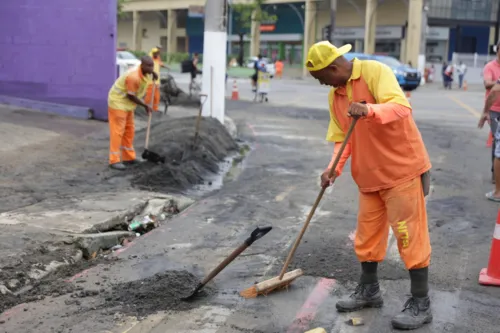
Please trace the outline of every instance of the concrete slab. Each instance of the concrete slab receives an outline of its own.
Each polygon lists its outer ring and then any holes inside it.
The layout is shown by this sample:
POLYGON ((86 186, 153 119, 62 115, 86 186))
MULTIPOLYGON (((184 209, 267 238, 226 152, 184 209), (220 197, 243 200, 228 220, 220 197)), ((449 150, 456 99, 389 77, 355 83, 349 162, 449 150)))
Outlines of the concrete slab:
POLYGON ((179 196, 164 195, 145 191, 127 191, 116 193, 103 193, 62 198, 49 199, 36 204, 0 214, 0 224, 7 225, 23 224, 33 228, 41 228, 45 230, 61 231, 71 233, 80 233, 99 232, 107 230, 142 213, 149 204, 148 213, 159 212, 163 207, 160 202, 166 204, 171 200, 176 201, 181 211, 194 202, 190 198, 179 196))

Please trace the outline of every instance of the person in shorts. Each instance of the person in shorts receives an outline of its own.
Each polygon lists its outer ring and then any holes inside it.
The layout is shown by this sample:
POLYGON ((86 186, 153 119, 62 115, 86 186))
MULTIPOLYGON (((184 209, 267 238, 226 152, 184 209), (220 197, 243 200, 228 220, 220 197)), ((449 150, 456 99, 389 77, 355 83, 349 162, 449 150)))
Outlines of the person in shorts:
POLYGON ((487 121, 489 123, 492 130, 493 138, 493 182, 495 185, 495 190, 486 193, 486 198, 491 201, 496 202, 500 202, 500 128, 499 123, 500 117, 500 113, 495 111, 491 111, 494 104, 500 104, 500 79, 498 79, 488 93, 482 115, 477 126, 481 129, 487 121))

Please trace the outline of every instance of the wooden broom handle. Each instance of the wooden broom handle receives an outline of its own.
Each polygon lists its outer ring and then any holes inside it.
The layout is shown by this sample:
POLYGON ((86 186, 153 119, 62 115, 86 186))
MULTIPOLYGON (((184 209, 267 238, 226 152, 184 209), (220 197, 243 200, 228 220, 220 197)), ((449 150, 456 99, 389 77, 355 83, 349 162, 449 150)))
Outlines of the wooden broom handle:
MULTIPOLYGON (((149 144, 150 128, 151 124, 152 116, 152 112, 148 114, 148 121, 146 135, 145 144, 145 148, 147 151, 149 144)), ((156 84, 153 80, 153 85, 151 98, 151 102, 150 104, 152 110, 154 103, 155 92, 156 88, 156 84)))
MULTIPOLYGON (((308 215, 303 227, 298 236, 289 254, 281 271, 279 276, 279 280, 281 280, 285 274, 291 261, 310 222, 325 192, 327 187, 322 187, 311 210, 308 215)), ((357 120, 356 118, 353 118, 340 149, 337 154, 332 167, 329 172, 329 178, 331 179, 334 175, 335 170, 340 160, 340 158, 348 142, 356 124, 357 120)))

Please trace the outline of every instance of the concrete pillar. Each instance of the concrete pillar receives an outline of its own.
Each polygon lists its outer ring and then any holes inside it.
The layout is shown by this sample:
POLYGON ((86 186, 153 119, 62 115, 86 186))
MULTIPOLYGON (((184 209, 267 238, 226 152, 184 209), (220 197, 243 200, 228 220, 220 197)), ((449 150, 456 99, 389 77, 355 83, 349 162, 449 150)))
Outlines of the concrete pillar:
POLYGON ((308 75, 308 71, 306 67, 305 68, 305 63, 307 56, 308 51, 311 46, 316 42, 315 37, 315 24, 316 2, 313 0, 306 0, 305 5, 305 16, 304 29, 303 52, 303 56, 302 60, 303 72, 302 74, 304 77, 308 75))
POLYGON ((142 49, 142 30, 141 17, 141 13, 138 11, 134 11, 133 14, 133 35, 132 46, 133 50, 137 51, 141 51, 142 49))
POLYGON ((419 56, 421 48, 422 20, 423 0, 409 0, 408 19, 408 27, 406 33, 406 63, 411 61, 412 65, 416 67, 419 63, 419 56))
POLYGON ((260 9, 256 9, 253 14, 252 17, 251 29, 250 34, 251 34, 250 49, 250 56, 257 56, 260 52, 260 22, 254 19, 260 9))
POLYGON ((203 56, 202 93, 208 96, 202 110, 202 115, 206 117, 214 117, 224 125, 225 109, 225 89, 219 89, 225 86, 226 60, 227 34, 226 24, 227 4, 226 0, 207 0, 205 7, 204 39, 203 56))
POLYGON ((377 18, 377 4, 378 0, 366 0, 365 19, 365 25, 364 48, 364 53, 373 54, 375 51, 376 34, 377 18))
POLYGON ((333 37, 335 32, 336 26, 336 22, 337 4, 337 0, 330 0, 330 26, 331 26, 329 39, 333 44, 333 37))
POLYGON ((354 52, 363 52, 363 50, 362 41, 360 40, 355 40, 355 42, 353 46, 354 50, 354 52))
POLYGON ((176 10, 172 9, 170 9, 169 11, 168 9, 167 22, 167 48, 166 52, 171 54, 172 53, 178 52, 177 47, 176 28, 177 30, 177 19, 176 10))

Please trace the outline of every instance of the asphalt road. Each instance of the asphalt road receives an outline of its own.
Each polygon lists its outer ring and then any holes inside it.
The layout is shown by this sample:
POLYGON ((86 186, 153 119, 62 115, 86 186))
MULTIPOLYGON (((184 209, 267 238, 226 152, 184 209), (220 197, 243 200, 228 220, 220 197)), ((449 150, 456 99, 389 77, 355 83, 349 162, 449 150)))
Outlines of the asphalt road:
MULTIPOLYGON (((88 289, 98 285, 105 290, 110 288, 108 280, 114 283, 144 279, 169 269, 186 269, 201 277, 215 266, 247 237, 256 226, 273 225, 273 230, 249 249, 214 280, 214 294, 196 302, 190 310, 152 313, 144 320, 138 321, 98 306, 103 302, 102 295, 85 298, 77 305, 67 301, 69 297, 48 298, 16 308, 0 317, 4 322, 0 328, 6 332, 158 332, 167 333, 196 332, 213 333, 302 332, 321 326, 329 333, 351 332, 380 333, 392 332, 389 319, 400 310, 409 292, 408 274, 400 261, 392 235, 380 274, 385 304, 384 308, 339 315, 335 310, 335 301, 349 295, 359 276, 359 266, 353 253, 352 236, 356 226, 357 190, 347 167, 343 175, 327 193, 289 269, 301 267, 306 275, 295 281, 288 290, 249 300, 241 299, 237 293, 253 284, 276 275, 319 190, 319 176, 329 161, 333 147, 324 140, 328 123, 326 88, 315 86, 309 81, 274 81, 269 103, 265 104, 229 101, 227 105, 228 113, 238 125, 241 138, 251 144, 252 150, 242 164, 234 167, 222 188, 199 202, 168 224, 139 239, 118 256, 121 260, 111 265, 99 265, 70 281, 88 289), (343 323, 351 317, 362 317, 366 325, 354 328, 343 323)), ((428 200, 429 224, 433 249, 430 280, 434 323, 415 332, 495 333, 500 325, 500 288, 478 286, 478 273, 487 264, 498 205, 485 199, 483 194, 490 190, 490 152, 485 146, 488 131, 475 128, 483 96, 478 93, 457 91, 447 92, 433 87, 424 87, 412 95, 414 114, 429 151, 433 165, 433 188, 428 200)), ((247 80, 240 80, 240 97, 250 96, 247 80)))

